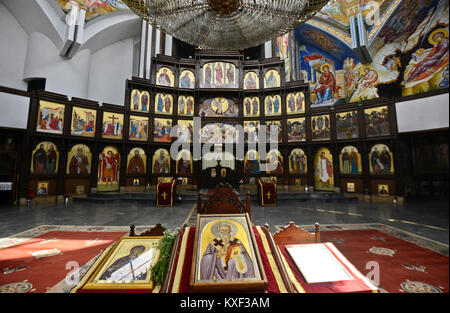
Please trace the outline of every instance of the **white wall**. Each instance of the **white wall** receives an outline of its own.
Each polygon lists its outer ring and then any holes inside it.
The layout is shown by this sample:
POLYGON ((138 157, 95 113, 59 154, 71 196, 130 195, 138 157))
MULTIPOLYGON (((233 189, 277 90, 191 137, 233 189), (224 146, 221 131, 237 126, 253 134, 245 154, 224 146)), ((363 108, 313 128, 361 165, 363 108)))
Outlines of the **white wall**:
POLYGON ((28 118, 29 106, 30 99, 27 97, 4 93, 0 93, 0 108, 1 112, 0 117, 0 127, 4 127, 22 129, 27 129, 28 118))
POLYGON ((24 79, 39 78, 46 78, 46 90, 52 92, 59 93, 73 97, 87 98, 87 90, 90 60, 91 54, 89 50, 84 50, 80 51, 71 59, 67 59, 59 56, 59 50, 48 37, 41 33, 37 32, 30 34, 23 77, 24 79))
POLYGON ((103 48, 92 54, 89 75, 88 99, 111 104, 124 105, 125 93, 125 82, 132 77, 134 49, 134 41, 132 37, 128 39, 122 40, 103 48))
POLYGON ((0 1, 0 85, 19 89, 26 90, 27 85, 23 80, 24 65, 26 57, 28 41, 28 35, 5 6, 0 1))
POLYGON ((398 127, 398 133, 438 129, 449 127, 449 93, 440 95, 396 103, 396 111, 398 127))

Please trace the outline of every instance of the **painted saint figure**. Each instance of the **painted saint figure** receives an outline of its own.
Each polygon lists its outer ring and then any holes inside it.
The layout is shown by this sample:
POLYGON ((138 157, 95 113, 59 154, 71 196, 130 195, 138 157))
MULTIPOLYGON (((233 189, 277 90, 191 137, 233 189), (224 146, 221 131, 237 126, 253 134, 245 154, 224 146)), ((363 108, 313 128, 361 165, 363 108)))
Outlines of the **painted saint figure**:
POLYGON ((259 174, 260 172, 260 164, 257 158, 256 157, 255 152, 251 151, 249 152, 248 153, 248 158, 246 162, 245 163, 244 169, 244 173, 249 174, 259 174))
POLYGON ((435 44, 431 50, 424 59, 415 65, 408 73, 407 82, 416 81, 424 79, 432 74, 443 65, 448 62, 449 45, 448 32, 446 29, 439 29, 435 31, 430 35, 429 43, 435 44))
POLYGON ((290 158, 291 166, 293 175, 294 174, 302 174, 306 173, 306 157, 304 153, 301 150, 299 151, 294 150, 291 155, 290 158))
POLYGON ((314 91, 316 91, 316 103, 323 103, 332 100, 333 98, 336 87, 336 82, 334 76, 330 71, 330 67, 328 64, 324 64, 322 68, 323 72, 319 81, 320 87, 314 91))
POLYGON ((50 145, 49 151, 47 151, 46 155, 45 170, 45 174, 56 174, 57 168, 56 169, 57 158, 57 154, 55 150, 53 145, 50 145))
POLYGON ((166 86, 171 86, 171 80, 167 72, 167 69, 164 68, 163 71, 163 73, 161 73, 158 79, 158 81, 159 85, 166 86))
POLYGON ((187 152, 182 152, 181 158, 178 160, 177 167, 177 174, 182 175, 188 175, 192 174, 192 171, 190 159, 187 152))
POLYGON ((134 156, 132 158, 131 157, 128 165, 127 172, 129 174, 144 174, 145 172, 145 166, 143 160, 139 154, 139 150, 136 149, 134 152, 134 156))
POLYGON ((216 63, 215 68, 215 79, 216 87, 223 85, 223 70, 221 64, 222 63, 216 63))
POLYGON ((108 150, 106 154, 102 153, 100 154, 99 158, 100 180, 105 183, 110 184, 118 182, 119 154, 114 154, 112 150, 108 150))
POLYGON ((33 156, 33 168, 34 174, 44 175, 45 171, 46 157, 46 152, 43 144, 40 144, 39 149, 37 149, 33 156))
POLYGON ((316 171, 318 174, 319 180, 321 184, 326 185, 330 185, 330 179, 331 179, 333 175, 333 171, 332 164, 327 158, 325 155, 325 152, 321 152, 320 155, 318 162, 316 171))
MULTIPOLYGON (((131 248, 129 254, 118 259, 112 264, 111 264, 105 272, 100 276, 100 280, 107 280, 112 276, 115 271, 120 269, 124 266, 128 264, 129 264, 130 268, 131 268, 131 272, 133 272, 131 261, 135 260, 138 256, 145 252, 145 247, 142 245, 138 245, 131 248)), ((145 271, 136 277, 133 277, 133 280, 145 280, 147 276, 147 271, 145 271)))
POLYGON ((232 229, 229 223, 223 222, 217 226, 218 235, 208 245, 202 256, 200 266, 200 280, 223 280, 245 278, 251 278, 255 277, 255 274, 251 258, 241 241, 232 234, 232 229))
POLYGON ((144 92, 141 97, 141 111, 147 112, 148 101, 149 99, 148 95, 144 92))
POLYGON ((169 160, 166 155, 164 151, 165 150, 160 150, 160 153, 158 157, 157 155, 154 161, 153 170, 154 175, 155 174, 168 174, 169 172, 169 166, 170 168, 169 160))
POLYGON ((87 157, 84 153, 83 149, 80 145, 77 149, 77 153, 73 155, 70 161, 69 169, 69 173, 73 175, 74 174, 78 175, 83 174, 89 174, 89 161, 87 157))

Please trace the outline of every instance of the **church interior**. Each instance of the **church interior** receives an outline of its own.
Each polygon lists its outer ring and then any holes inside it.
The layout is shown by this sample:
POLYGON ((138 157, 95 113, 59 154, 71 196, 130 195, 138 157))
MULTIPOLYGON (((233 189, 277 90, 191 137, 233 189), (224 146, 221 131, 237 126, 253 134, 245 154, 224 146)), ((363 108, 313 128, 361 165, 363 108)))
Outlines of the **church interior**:
POLYGON ((449 293, 449 142, 449 6, 447 0, 312 0, 304 1, 196 0, 0 0, 0 293, 153 293, 190 294, 194 302, 174 301, 174 308, 199 308, 194 294, 256 293, 252 307, 268 307, 268 295, 306 293, 449 293))

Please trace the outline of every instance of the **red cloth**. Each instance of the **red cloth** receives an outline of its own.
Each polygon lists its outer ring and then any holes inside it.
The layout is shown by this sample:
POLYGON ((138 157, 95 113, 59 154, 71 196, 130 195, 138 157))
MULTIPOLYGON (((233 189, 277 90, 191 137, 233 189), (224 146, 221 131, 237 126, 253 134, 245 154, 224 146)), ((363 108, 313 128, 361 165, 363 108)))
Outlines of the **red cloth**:
POLYGON ((173 181, 169 182, 171 183, 159 183, 157 186, 157 205, 164 206, 171 206, 173 202, 173 198, 176 196, 172 193, 172 187, 173 181))
POLYGON ((4 270, 8 267, 22 269, 8 274, 0 274, 0 285, 25 281, 31 284, 32 288, 27 292, 40 293, 45 292, 53 287, 65 278, 73 269, 65 269, 68 262, 75 261, 82 266, 117 240, 127 233, 121 232, 81 232, 59 231, 51 231, 42 235, 35 237, 1 250, 0 257, 0 268, 4 270), (42 257, 34 256, 31 254, 39 251, 55 249, 56 254, 52 256, 42 257))
POLYGON ((257 184, 259 191, 259 201, 260 205, 275 205, 276 203, 276 187, 274 183, 272 182, 262 182, 257 184))
MULTIPOLYGON (((181 277, 179 289, 179 293, 190 293, 190 285, 191 266, 192 262, 195 233, 196 227, 191 227, 188 235, 184 261, 183 266, 183 271, 181 277)), ((273 273, 270 266, 267 255, 262 244, 261 238, 258 232, 253 225, 253 230, 255 234, 255 237, 261 257, 263 265, 268 281, 268 285, 267 292, 278 293, 280 292, 273 273)), ((180 251, 178 250, 176 254, 176 260, 174 268, 175 269, 177 268, 180 251)), ((174 270, 171 280, 172 282, 169 286, 169 290, 172 290, 173 285, 173 279, 175 274, 174 270)), ((182 228, 181 239, 186 229, 186 228, 182 228)))
MULTIPOLYGON (((253 230, 258 247, 264 269, 267 279, 268 283, 266 291, 269 293, 280 293, 280 290, 278 286, 276 281, 275 276, 271 268, 270 263, 268 259, 267 253, 264 248, 262 241, 262 239, 259 232, 257 231, 256 226, 252 226, 253 230)), ((271 252, 273 253, 272 249, 271 252)))
POLYGON ((321 241, 333 241, 335 245, 358 270, 364 275, 370 271, 365 267, 369 261, 374 261, 379 264, 380 274, 380 287, 389 292, 408 292, 402 288, 402 284, 408 281, 424 283, 431 285, 439 289, 443 292, 449 292, 449 260, 448 256, 438 253, 401 239, 392 236, 374 229, 361 230, 321 231, 321 241), (381 255, 369 252, 374 247, 393 250, 394 255, 381 255))

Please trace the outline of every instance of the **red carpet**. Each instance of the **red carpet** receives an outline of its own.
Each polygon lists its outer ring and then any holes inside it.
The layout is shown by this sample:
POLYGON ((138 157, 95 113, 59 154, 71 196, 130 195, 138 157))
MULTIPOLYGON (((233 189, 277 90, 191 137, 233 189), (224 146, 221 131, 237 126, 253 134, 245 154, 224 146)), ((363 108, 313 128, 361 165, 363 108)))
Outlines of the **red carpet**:
POLYGON ((367 262, 374 261, 379 264, 379 287, 391 293, 424 292, 428 293, 433 292, 449 292, 449 257, 400 239, 394 237, 374 229, 369 229, 365 230, 357 230, 325 231, 321 232, 321 242, 333 242, 337 249, 365 276, 375 268, 373 266, 366 268, 367 262))
POLYGON ((89 232, 51 231, 41 235, 0 250, 0 292, 31 292, 40 293, 45 292, 66 278, 67 274, 73 270, 73 268, 65 269, 68 262, 74 261, 78 263, 80 267, 82 266, 126 233, 122 232, 89 232))

